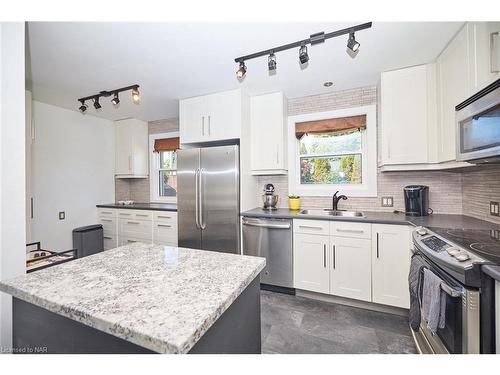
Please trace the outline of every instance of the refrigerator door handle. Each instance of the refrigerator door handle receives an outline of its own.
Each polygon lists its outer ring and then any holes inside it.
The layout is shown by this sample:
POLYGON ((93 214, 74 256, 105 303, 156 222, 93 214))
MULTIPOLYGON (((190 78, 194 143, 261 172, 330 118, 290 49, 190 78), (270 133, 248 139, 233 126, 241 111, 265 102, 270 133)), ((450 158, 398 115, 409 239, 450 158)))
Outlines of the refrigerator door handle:
POLYGON ((200 170, 198 169, 196 169, 195 174, 195 220, 196 226, 199 230, 200 228, 199 215, 199 184, 198 186, 200 170))
POLYGON ((203 207, 204 203, 203 194, 204 190, 203 181, 203 177, 205 170, 204 168, 201 168, 199 175, 199 221, 200 227, 203 231, 206 227, 206 223, 205 225, 204 218, 203 207))

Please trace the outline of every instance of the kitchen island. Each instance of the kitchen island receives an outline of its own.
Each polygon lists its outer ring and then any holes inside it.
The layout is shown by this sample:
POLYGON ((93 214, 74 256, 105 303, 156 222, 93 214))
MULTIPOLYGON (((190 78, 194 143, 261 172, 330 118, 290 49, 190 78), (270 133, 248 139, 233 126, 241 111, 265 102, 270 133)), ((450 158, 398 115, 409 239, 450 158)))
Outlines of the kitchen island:
POLYGON ((259 275, 265 264, 265 259, 261 258, 191 249, 134 243, 9 280, 0 282, 0 291, 13 295, 13 345, 16 352, 84 353, 260 353, 260 300, 259 275))

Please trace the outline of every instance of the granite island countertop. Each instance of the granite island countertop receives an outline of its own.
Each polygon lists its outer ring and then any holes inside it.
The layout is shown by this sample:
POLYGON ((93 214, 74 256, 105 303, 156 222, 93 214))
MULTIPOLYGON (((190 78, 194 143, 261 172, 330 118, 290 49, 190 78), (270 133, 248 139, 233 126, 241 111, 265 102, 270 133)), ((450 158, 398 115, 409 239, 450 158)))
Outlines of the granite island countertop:
POLYGON ((177 211, 177 204, 173 203, 136 203, 128 205, 121 204, 115 203, 111 203, 107 204, 99 204, 95 207, 101 208, 105 208, 128 209, 147 210, 160 211, 177 211))
POLYGON ((162 353, 187 353, 246 288, 265 266, 264 258, 199 250, 134 243, 8 280, 0 282, 0 290, 22 300, 151 350, 162 353))
POLYGON ((280 208, 276 210, 264 210, 261 208, 257 208, 243 212, 239 215, 247 217, 265 218, 298 219, 326 220, 337 221, 365 222, 370 223, 386 224, 407 225, 430 227, 452 228, 475 229, 495 229, 500 230, 500 225, 468 216, 464 215, 448 214, 435 214, 419 217, 405 215, 402 211, 398 213, 388 212, 368 211, 360 210, 364 213, 364 217, 345 217, 322 215, 318 215, 300 214, 300 210, 291 210, 287 208, 280 208))

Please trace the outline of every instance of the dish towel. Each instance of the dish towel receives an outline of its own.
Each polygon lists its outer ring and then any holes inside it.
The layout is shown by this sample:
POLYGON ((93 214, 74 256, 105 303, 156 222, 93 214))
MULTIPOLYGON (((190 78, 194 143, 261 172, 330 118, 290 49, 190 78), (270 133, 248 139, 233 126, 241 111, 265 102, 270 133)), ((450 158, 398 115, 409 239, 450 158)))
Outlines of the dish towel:
POLYGON ((445 324, 446 297, 441 288, 442 280, 431 271, 425 267, 424 271, 424 275, 422 295, 422 315, 426 322, 429 329, 432 333, 436 333, 438 328, 444 328, 445 324))
POLYGON ((414 331, 418 331, 421 321, 421 311, 419 297, 420 284, 421 274, 421 270, 425 265, 419 256, 413 255, 411 261, 410 270, 408 278, 410 299, 409 322, 410 326, 414 331))

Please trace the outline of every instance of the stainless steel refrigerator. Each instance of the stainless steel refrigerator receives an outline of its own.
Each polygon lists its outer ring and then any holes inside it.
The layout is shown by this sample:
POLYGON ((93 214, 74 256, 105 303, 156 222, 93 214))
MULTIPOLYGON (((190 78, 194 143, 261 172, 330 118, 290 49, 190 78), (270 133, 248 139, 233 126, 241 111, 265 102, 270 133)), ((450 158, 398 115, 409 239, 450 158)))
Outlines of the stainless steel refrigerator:
POLYGON ((178 246, 191 248, 233 253, 240 253, 240 236, 239 155, 239 147, 234 145, 179 150, 177 154, 177 169, 178 183, 177 187, 178 213, 178 246))

